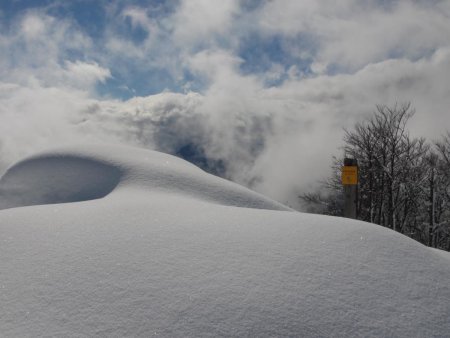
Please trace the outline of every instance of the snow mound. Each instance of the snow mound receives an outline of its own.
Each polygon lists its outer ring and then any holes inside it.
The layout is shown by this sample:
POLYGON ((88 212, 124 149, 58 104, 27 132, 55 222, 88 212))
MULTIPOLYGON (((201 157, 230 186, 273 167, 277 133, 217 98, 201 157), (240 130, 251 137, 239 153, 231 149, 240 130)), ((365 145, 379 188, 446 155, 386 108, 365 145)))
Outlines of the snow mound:
POLYGON ((153 151, 119 146, 82 146, 55 150, 37 155, 22 161, 10 168, 0 180, 0 209, 24 206, 87 201, 105 197, 117 189, 118 194, 128 189, 155 191, 185 195, 213 203, 253 208, 281 210, 288 210, 288 208, 276 202, 236 184, 208 174, 189 163, 174 156, 153 151))
MULTIPOLYGON (((366 337, 449 337, 450 328, 450 254, 426 247, 398 233, 372 224, 340 218, 281 211, 282 206, 249 190, 207 174, 183 160, 164 154, 137 149, 105 146, 64 149, 32 157, 11 168, 0 183, 1 189, 22 182, 26 183, 20 195, 28 204, 84 200, 76 203, 47 204, 0 210, 0 337, 366 337)), ((18 205, 20 199, 2 196, 2 205, 18 205)))

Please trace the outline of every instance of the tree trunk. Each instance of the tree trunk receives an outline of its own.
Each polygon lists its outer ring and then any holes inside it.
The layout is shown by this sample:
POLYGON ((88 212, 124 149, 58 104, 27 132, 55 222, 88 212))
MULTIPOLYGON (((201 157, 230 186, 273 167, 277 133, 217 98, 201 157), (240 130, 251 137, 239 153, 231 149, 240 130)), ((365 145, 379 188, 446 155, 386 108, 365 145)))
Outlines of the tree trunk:
POLYGON ((428 244, 431 248, 432 247, 434 243, 433 242, 433 236, 435 225, 435 189, 434 185, 435 176, 434 169, 432 166, 431 170, 430 181, 430 194, 429 198, 430 198, 429 219, 429 225, 428 244))

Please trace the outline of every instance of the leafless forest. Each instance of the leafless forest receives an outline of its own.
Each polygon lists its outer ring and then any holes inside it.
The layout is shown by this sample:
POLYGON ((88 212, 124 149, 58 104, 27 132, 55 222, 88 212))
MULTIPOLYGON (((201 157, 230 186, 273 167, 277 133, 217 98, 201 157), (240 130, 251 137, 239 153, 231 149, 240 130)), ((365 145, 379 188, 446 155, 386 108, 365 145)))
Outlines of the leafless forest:
MULTIPOLYGON (((426 245, 450 251, 450 132, 432 141, 414 137, 408 131, 408 121, 414 116, 414 110, 410 103, 390 107, 379 104, 370 118, 345 131, 343 146, 346 155, 357 159, 359 176, 357 209, 358 219, 387 227, 406 235, 426 245)), ((321 188, 314 192, 299 196, 306 204, 309 211, 331 215, 342 216, 343 200, 343 189, 340 176, 343 159, 334 157, 332 169, 333 174, 321 183, 321 188)))

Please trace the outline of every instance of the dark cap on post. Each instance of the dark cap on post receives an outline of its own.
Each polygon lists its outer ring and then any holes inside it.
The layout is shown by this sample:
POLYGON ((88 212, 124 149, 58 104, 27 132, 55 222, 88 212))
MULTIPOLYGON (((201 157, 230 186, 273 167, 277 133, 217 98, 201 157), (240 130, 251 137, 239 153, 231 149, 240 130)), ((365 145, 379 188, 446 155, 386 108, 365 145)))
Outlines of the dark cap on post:
POLYGON ((357 160, 354 158, 345 158, 344 161, 344 166, 356 166, 357 164, 357 160))

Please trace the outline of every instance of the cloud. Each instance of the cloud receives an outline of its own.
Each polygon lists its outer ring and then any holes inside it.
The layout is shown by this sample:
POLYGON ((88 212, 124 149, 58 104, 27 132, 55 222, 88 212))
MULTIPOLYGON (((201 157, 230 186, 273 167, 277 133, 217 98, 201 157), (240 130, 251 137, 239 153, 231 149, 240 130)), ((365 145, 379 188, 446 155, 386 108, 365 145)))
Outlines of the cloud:
POLYGON ((413 135, 435 138, 450 125, 448 79, 450 75, 450 31, 445 19, 450 13, 450 7, 446 1, 427 2, 411 1, 398 2, 354 1, 330 2, 277 0, 254 3, 250 1, 226 1, 221 4, 198 0, 182 1, 168 12, 142 5, 109 10, 102 34, 94 38, 76 22, 76 17, 57 17, 43 8, 17 13, 9 29, 0 32, 0 71, 2 81, 0 85, 0 170, 25 155, 55 145, 82 141, 123 143, 155 149, 186 157, 205 168, 296 207, 297 195, 313 187, 317 181, 328 175, 331 154, 339 154, 343 126, 348 128, 371 113, 375 105, 411 101, 418 111, 410 126, 413 135), (142 96, 123 99, 113 96, 113 85, 130 94, 135 90, 142 96), (245 68, 249 62, 261 62, 261 66, 245 68), (259 58, 254 55, 253 47, 258 48, 259 58), (106 91, 102 96, 99 87, 106 91))
POLYGON ((36 15, 27 15, 25 17, 21 23, 21 32, 27 40, 32 40, 36 39, 40 37, 45 33, 46 27, 46 20, 44 20, 40 17, 36 15))
POLYGON ((147 17, 146 11, 136 7, 129 7, 131 8, 127 8, 122 12, 122 16, 126 18, 130 18, 132 24, 134 28, 139 27, 140 27, 146 30, 146 31, 150 31, 155 27, 148 16, 147 17))
POLYGON ((110 70, 99 66, 96 62, 90 63, 82 62, 78 61, 74 62, 66 61, 65 64, 65 79, 64 83, 69 83, 76 87, 84 88, 92 86, 99 82, 105 82, 105 80, 111 77, 110 70))
POLYGON ((83 57, 83 51, 91 48, 92 40, 85 35, 69 20, 59 20, 39 10, 33 10, 17 16, 17 20, 12 22, 10 29, 0 36, 0 47, 2 51, 2 56, 0 62, 0 72, 2 76, 2 80, 17 83, 27 83, 38 82, 44 85, 52 85, 62 81, 62 77, 66 78, 68 61, 73 58, 73 54, 76 50, 79 57, 83 57))
POLYGON ((266 34, 281 34, 301 41, 302 35, 308 37, 316 43, 314 66, 317 70, 324 70, 333 65, 339 67, 345 71, 353 72, 368 64, 382 61, 389 58, 406 58, 415 60, 420 58, 424 55, 433 53, 439 46, 450 44, 450 27, 448 23, 448 4, 444 1, 427 2, 409 1, 387 1, 383 7, 376 1, 362 1, 348 0, 336 2, 332 1, 306 1, 296 2, 285 0, 275 0, 266 3, 259 11, 257 19, 260 30, 266 34))
POLYGON ((233 16, 239 12, 239 0, 234 0, 215 2, 206 0, 182 0, 179 7, 173 17, 174 34, 173 35, 175 43, 187 46, 187 48, 198 47, 198 44, 210 43, 217 35, 222 36, 228 33, 233 23, 233 16))

